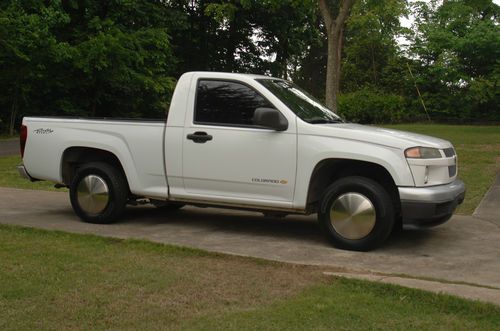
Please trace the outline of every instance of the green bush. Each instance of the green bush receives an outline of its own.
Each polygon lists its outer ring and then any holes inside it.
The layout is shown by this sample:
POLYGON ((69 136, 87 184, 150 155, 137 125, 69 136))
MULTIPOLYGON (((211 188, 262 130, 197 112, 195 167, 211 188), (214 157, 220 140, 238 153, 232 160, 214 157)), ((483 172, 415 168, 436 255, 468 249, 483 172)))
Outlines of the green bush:
POLYGON ((404 97, 398 95, 385 93, 368 88, 364 88, 355 92, 346 93, 339 96, 339 114, 346 119, 350 121, 362 123, 399 123, 407 120, 411 117, 409 113, 406 109, 406 103, 404 97))

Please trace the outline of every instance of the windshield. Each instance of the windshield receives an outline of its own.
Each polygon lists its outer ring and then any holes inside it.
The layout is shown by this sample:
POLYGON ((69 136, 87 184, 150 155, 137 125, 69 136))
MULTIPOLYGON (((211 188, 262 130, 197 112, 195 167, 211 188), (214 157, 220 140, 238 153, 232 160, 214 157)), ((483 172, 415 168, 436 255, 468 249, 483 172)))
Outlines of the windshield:
POLYGON ((268 89, 295 113, 298 117, 307 122, 312 124, 319 123, 343 123, 344 121, 337 115, 323 105, 317 100, 306 92, 291 82, 277 79, 257 79, 257 81, 268 89))

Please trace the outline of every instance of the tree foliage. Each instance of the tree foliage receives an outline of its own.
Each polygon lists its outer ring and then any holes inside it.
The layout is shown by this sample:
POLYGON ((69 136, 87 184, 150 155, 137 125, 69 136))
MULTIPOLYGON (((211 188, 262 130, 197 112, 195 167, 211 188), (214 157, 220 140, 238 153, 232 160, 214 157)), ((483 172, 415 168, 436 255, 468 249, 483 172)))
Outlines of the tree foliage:
MULTIPOLYGON (((387 0, 383 1, 367 0, 358 0, 354 6, 345 27, 340 86, 340 93, 343 94, 357 91, 366 87, 376 90, 381 90, 394 93, 401 93, 404 88, 401 84, 401 78, 406 75, 403 57, 399 49, 396 38, 404 33, 399 21, 399 17, 407 13, 406 0, 387 0)), ((321 78, 326 75, 325 68, 326 59, 328 55, 325 36, 318 43, 310 45, 301 67, 292 78, 305 87, 318 97, 324 99, 325 82, 321 78)), ((319 30, 322 23, 318 23, 319 30)))
MULTIPOLYGON (((434 120, 500 120, 498 84, 500 41, 499 7, 490 0, 458 0, 417 2, 410 9, 406 0, 357 0, 351 10, 333 48, 328 46, 328 31, 318 0, 46 0, 5 0, 0 3, 0 131, 15 131, 22 116, 29 115, 145 117, 162 117, 168 105, 177 78, 186 71, 207 70, 260 73, 291 79, 319 98, 328 99, 332 92, 325 93, 328 55, 335 51, 342 63, 337 79, 340 112, 350 119, 366 122, 420 120, 424 114, 423 103, 434 120), (400 17, 411 13, 416 17, 411 32, 400 26, 400 17), (398 39, 405 35, 411 45, 403 50, 398 39)), ((341 11, 341 1, 324 1, 334 19, 341 11)))
POLYGON ((172 16, 162 2, 140 1, 30 1, 12 0, 0 7, 0 71, 0 87, 2 91, 0 98, 2 124, 12 131, 15 123, 22 115, 34 114, 39 115, 118 116, 122 117, 161 116, 168 104, 169 97, 175 83, 172 75, 175 65, 167 31, 169 26, 175 23, 172 16))
POLYGON ((500 120, 500 97, 498 92, 500 83, 500 7, 489 0, 459 0, 440 3, 433 1, 429 3, 416 3, 417 22, 414 36, 415 42, 411 48, 414 70, 417 74, 418 85, 422 88, 424 99, 433 115, 438 118, 453 118, 465 120, 475 119, 479 120, 486 119, 500 120))
POLYGON ((253 72, 266 73, 281 77, 287 77, 290 71, 296 66, 305 50, 318 36, 316 28, 311 24, 316 16, 315 0, 270 0, 262 1, 248 0, 208 1, 204 0, 192 1, 174 0, 173 7, 180 13, 184 13, 186 25, 171 31, 172 41, 179 61, 178 74, 191 70, 206 70, 236 72, 253 72))
POLYGON ((404 70, 399 62, 401 55, 396 38, 404 33, 399 20, 400 17, 407 14, 406 2, 402 0, 387 0, 383 1, 373 0, 364 0, 357 3, 347 23, 344 53, 344 59, 342 67, 342 92, 354 92, 367 85, 392 92, 397 91, 397 86, 393 86, 394 78, 392 72, 396 71, 398 76, 404 74, 404 70))

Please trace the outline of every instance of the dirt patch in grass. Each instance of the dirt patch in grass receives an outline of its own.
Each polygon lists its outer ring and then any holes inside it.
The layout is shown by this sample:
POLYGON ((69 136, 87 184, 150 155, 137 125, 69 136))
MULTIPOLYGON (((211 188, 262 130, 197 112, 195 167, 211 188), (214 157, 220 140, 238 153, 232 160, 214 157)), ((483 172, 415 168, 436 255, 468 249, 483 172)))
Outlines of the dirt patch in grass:
MULTIPOLYGON (((495 152, 500 153, 500 144, 488 144, 484 145, 474 145, 475 148, 480 151, 493 152, 495 152)), ((461 144, 461 147, 463 147, 467 145, 461 144)))

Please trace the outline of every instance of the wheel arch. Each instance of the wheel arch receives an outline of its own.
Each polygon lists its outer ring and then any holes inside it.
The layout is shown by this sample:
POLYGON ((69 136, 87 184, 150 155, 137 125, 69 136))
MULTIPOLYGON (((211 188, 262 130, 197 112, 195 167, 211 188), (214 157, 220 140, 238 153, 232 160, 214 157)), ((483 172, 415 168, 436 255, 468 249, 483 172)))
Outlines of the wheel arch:
POLYGON ((386 189, 390 196, 396 209, 396 214, 400 213, 400 202, 399 193, 395 182, 389 171, 384 167, 376 163, 358 160, 330 158, 321 161, 317 163, 313 170, 309 183, 306 204, 308 210, 316 211, 318 202, 320 201, 327 187, 337 180, 344 177, 351 176, 360 176, 372 179, 380 184, 386 189))
POLYGON ((66 149, 63 153, 61 160, 61 177, 65 185, 70 185, 80 165, 92 162, 102 162, 111 165, 120 172, 128 186, 129 186, 126 173, 119 158, 113 153, 109 151, 97 148, 77 146, 73 146, 66 149))

